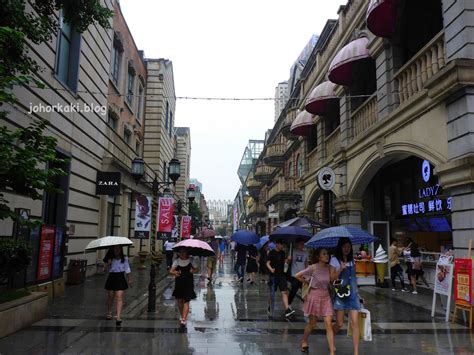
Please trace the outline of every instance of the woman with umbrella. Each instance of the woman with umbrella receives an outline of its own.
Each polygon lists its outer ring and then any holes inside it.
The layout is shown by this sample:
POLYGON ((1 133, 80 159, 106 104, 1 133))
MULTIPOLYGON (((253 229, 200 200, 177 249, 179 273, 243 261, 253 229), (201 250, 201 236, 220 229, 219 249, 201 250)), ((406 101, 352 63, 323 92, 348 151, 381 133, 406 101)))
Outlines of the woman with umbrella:
POLYGON ((131 274, 131 270, 128 261, 128 257, 124 256, 122 246, 118 245, 110 246, 107 253, 103 260, 105 264, 105 270, 108 271, 108 275, 105 288, 108 292, 107 311, 106 319, 108 320, 112 319, 112 308, 114 300, 116 304, 116 325, 120 326, 122 322, 121 316, 123 305, 123 300, 124 290, 128 289, 128 285, 132 283, 131 274), (128 283, 125 277, 125 273, 127 275, 128 283))

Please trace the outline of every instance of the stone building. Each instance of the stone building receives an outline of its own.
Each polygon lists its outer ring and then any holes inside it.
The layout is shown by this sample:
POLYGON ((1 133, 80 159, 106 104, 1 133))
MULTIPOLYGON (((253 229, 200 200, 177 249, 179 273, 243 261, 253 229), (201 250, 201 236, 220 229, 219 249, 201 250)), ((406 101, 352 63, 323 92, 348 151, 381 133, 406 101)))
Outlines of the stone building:
POLYGON ((181 175, 179 179, 176 184, 175 192, 179 200, 182 201, 183 210, 184 214, 188 212, 188 205, 187 190, 190 184, 190 173, 191 151, 191 135, 189 127, 176 127, 175 130, 176 130, 175 157, 180 161, 181 165, 181 175))

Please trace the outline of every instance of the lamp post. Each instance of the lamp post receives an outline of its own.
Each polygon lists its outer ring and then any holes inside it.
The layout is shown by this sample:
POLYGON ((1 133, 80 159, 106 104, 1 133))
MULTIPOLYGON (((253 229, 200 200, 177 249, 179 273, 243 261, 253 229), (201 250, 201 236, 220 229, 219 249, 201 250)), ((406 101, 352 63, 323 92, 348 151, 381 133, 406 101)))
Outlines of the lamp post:
MULTIPOLYGON (((152 255, 152 261, 150 269, 150 281, 148 289, 148 312, 154 312, 156 309, 156 284, 155 280, 156 272, 156 267, 160 265, 162 260, 162 256, 155 253, 156 227, 156 220, 157 198, 161 187, 165 193, 170 184, 175 185, 180 176, 180 162, 176 159, 172 159, 169 163, 168 178, 172 181, 158 181, 156 172, 155 172, 153 181, 142 181, 142 182, 151 186, 153 195, 152 210, 152 238, 150 241, 150 247, 152 255)), ((145 175, 145 162, 140 156, 132 160, 131 173, 137 183, 143 179, 145 175)), ((145 259, 148 254, 149 253, 141 251, 142 244, 142 240, 140 240, 140 258, 141 264, 140 268, 146 268, 144 264, 145 259)))

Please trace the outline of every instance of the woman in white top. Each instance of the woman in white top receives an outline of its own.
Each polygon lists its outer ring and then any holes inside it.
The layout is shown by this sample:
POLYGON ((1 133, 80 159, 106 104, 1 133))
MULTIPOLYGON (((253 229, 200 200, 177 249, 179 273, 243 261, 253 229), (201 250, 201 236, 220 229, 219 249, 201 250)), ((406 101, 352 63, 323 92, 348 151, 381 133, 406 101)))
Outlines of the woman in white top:
POLYGON ((112 319, 112 309, 114 298, 116 305, 116 325, 120 326, 122 322, 121 314, 123 306, 123 299, 124 291, 132 284, 131 271, 128 261, 128 257, 124 256, 123 251, 121 246, 110 247, 104 259, 105 269, 109 274, 104 288, 108 291, 107 314, 106 319, 108 320, 112 319), (125 277, 125 273, 127 275, 128 283, 125 277))

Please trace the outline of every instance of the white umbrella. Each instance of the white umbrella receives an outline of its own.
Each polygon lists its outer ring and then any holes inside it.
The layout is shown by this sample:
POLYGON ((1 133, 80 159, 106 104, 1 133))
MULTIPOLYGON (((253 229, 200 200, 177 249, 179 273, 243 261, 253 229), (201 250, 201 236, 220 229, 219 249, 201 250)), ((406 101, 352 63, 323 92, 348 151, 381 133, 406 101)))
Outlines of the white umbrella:
POLYGON ((125 237, 115 236, 105 236, 107 237, 100 238, 93 241, 88 244, 85 249, 87 250, 91 250, 106 249, 112 246, 124 246, 133 245, 133 242, 129 239, 125 237))

